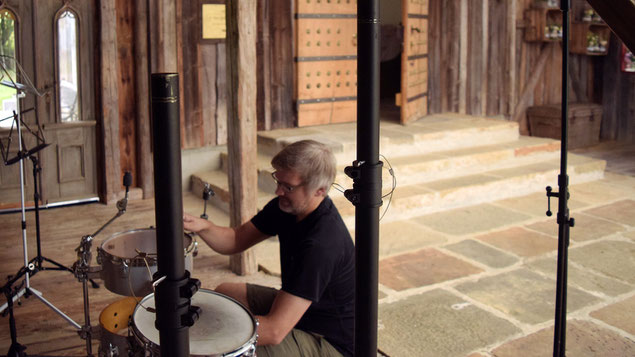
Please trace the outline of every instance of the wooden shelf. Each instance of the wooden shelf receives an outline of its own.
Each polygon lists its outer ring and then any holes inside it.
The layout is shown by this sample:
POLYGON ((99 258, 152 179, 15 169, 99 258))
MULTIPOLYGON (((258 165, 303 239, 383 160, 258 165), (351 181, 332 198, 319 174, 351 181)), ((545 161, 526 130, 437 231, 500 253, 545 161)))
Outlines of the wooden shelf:
POLYGON ((571 30, 571 43, 570 52, 573 53, 594 56, 602 56, 607 54, 610 35, 610 29, 604 22, 573 22, 571 30), (595 36, 597 44, 592 47, 589 46, 589 36, 595 36))
POLYGON ((562 41, 562 11, 558 8, 531 8, 526 10, 524 14, 528 25, 525 30, 524 40, 530 42, 557 42, 562 41), (560 30, 559 33, 556 29, 558 26, 560 30))

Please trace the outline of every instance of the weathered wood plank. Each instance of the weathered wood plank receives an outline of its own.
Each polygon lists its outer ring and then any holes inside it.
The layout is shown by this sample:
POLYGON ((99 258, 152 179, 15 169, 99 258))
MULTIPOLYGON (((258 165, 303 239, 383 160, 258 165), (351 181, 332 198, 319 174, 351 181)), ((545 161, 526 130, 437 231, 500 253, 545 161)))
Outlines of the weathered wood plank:
POLYGON ((547 62, 552 52, 553 44, 545 44, 542 48, 540 56, 536 65, 532 70, 533 75, 530 77, 521 94, 513 112, 513 120, 517 122, 524 121, 526 124, 526 118, 525 114, 536 86, 542 77, 547 62))
POLYGON ((106 203, 116 200, 117 194, 120 190, 121 184, 121 173, 119 139, 119 114, 117 86, 118 82, 117 61, 117 41, 116 26, 117 22, 115 0, 104 0, 100 2, 101 48, 101 67, 100 71, 101 83, 102 124, 103 166, 104 177, 102 198, 106 203))
POLYGON ((134 25, 134 35, 135 45, 134 49, 135 79, 136 85, 135 98, 137 103, 136 108, 136 118, 137 165, 138 171, 137 184, 142 190, 143 194, 143 198, 150 198, 154 197, 154 177, 153 158, 151 148, 151 141, 150 112, 149 105, 150 101, 148 57, 148 9, 147 2, 142 1, 140 2, 135 2, 135 9, 136 15, 134 25))
POLYGON ((127 171, 131 172, 133 178, 132 187, 137 186, 136 129, 135 75, 134 42, 134 31, 135 11, 134 2, 123 0, 116 0, 116 32, 117 46, 118 84, 119 128, 120 165, 122 172, 127 171))
MULTIPOLYGON (((236 227, 249 220, 256 212, 256 206, 252 203, 257 201, 257 160, 256 135, 257 131, 256 104, 256 39, 257 25, 256 8, 251 1, 241 0, 228 2, 227 7, 227 46, 228 94, 228 138, 228 149, 230 200, 230 225, 236 227)), ((249 250, 237 255, 232 256, 230 260, 232 269, 236 273, 242 275, 255 273, 257 269, 254 252, 249 250)))

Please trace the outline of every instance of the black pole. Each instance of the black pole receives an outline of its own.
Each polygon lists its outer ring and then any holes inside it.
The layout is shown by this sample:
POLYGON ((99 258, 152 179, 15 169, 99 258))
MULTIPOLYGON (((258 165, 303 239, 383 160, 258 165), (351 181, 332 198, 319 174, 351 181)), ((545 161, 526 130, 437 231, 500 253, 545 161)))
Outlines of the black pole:
MULTIPOLYGON (((566 345, 567 278, 568 252, 570 227, 574 227, 574 219, 569 217, 568 200, 569 196, 568 189, 567 160, 568 136, 568 78, 569 56, 569 28, 570 22, 569 18, 570 0, 561 0, 561 7, 563 18, 563 33, 562 78, 561 149, 560 172, 558 177, 559 193, 551 193, 551 188, 547 187, 547 196, 552 197, 557 196, 559 200, 557 222, 559 226, 558 235, 558 246, 557 277, 553 357, 565 357, 566 345)), ((550 210, 546 213, 550 216, 550 210)))
POLYGON ((180 287, 187 279, 184 266, 183 229, 182 217, 183 213, 181 186, 181 169, 178 74, 170 73, 159 73, 151 75, 153 137, 154 147, 154 169, 157 253, 158 270, 156 275, 158 279, 165 278, 156 286, 155 301, 157 313, 155 325, 159 331, 161 356, 189 356, 189 338, 188 327, 182 323, 182 318, 189 310, 189 299, 181 298, 180 287))
POLYGON ((368 1, 358 1, 358 20, 357 24, 358 38, 357 77, 357 158, 352 167, 347 167, 346 173, 354 179, 353 189, 346 192, 346 197, 356 205, 355 225, 356 240, 355 356, 377 356, 378 290, 379 210, 381 203, 381 176, 382 164, 379 160, 379 75, 380 41, 379 0, 368 1))

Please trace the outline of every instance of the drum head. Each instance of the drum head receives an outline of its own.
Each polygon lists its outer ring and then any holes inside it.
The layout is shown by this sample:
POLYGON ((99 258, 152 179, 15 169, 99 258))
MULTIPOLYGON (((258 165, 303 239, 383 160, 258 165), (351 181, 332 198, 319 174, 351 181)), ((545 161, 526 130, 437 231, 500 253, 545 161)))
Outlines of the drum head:
MULTIPOLYGON (((213 291, 201 289, 192 298, 191 305, 201 307, 201 313, 198 320, 189 330, 190 348, 190 354, 202 356, 209 355, 219 355, 235 351, 249 343, 255 343, 255 321, 250 313, 241 305, 234 300, 213 291)), ((155 327, 155 313, 147 312, 142 306, 155 308, 154 294, 150 294, 144 298, 136 308, 133 317, 133 323, 136 329, 147 339, 158 346, 159 342, 159 332, 155 327)))
MULTIPOLYGON (((137 250, 155 257, 157 253, 156 240, 156 230, 152 228, 127 231, 115 234, 104 241, 101 246, 101 249, 113 256, 125 259, 133 259, 138 256, 137 250)), ((188 248, 192 242, 192 238, 184 234, 184 249, 188 248)))

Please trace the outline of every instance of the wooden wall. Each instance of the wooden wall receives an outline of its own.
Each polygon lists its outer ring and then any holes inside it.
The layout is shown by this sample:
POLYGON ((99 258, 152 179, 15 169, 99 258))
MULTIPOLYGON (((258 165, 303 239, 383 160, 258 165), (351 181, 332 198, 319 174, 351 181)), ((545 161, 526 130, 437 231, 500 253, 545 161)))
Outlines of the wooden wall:
MULTIPOLYGON (((227 144, 226 46, 225 41, 213 42, 201 39, 201 6, 204 0, 185 1, 181 0, 177 2, 177 47, 179 51, 179 66, 181 95, 182 147, 186 149, 227 144)), ((260 0, 255 4, 258 8, 258 41, 257 45, 258 87, 258 130, 266 130, 293 127, 296 121, 293 103, 293 77, 291 1, 270 1, 260 0)))
MULTIPOLYGON (((527 122, 526 110, 529 106, 561 103, 561 85, 562 49, 561 43, 528 42, 524 40, 524 32, 528 26, 524 14, 534 0, 430 0, 430 114, 447 111, 478 115, 494 116, 503 115, 508 119, 519 121, 522 135, 530 132, 527 122)), ((635 141, 635 76, 619 72, 618 53, 621 43, 612 35, 609 54, 605 56, 570 55, 569 95, 570 101, 592 102, 604 104, 604 117, 601 138, 625 141, 635 141)), ((571 16, 578 19, 582 10, 586 5, 586 0, 572 0, 571 16)))

